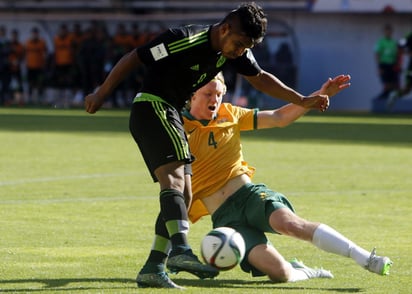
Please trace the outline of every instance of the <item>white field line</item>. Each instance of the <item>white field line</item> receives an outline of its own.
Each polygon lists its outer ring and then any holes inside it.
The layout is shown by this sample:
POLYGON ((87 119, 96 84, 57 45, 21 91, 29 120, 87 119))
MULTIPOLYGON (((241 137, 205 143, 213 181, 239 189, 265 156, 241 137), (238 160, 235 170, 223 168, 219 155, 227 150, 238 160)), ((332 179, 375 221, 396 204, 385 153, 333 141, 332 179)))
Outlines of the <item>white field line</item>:
MULTIPOLYGON (((119 196, 105 197, 92 197, 70 198, 30 199, 18 199, 0 200, 0 204, 43 204, 79 202, 99 202, 122 201, 127 201, 141 199, 152 199, 157 201, 157 195, 145 196, 126 196, 117 195, 119 196)), ((23 179, 12 181, 0 181, 0 187, 5 186, 9 186, 22 185, 32 183, 42 183, 77 179, 104 178, 128 176, 136 175, 139 173, 133 172, 126 172, 122 173, 91 174, 89 174, 53 177, 45 177, 39 178, 23 179)), ((314 191, 284 192, 285 195, 289 195, 291 197, 295 197, 317 195, 343 195, 348 193, 348 191, 334 190, 327 191, 314 191)), ((408 189, 370 189, 368 190, 351 190, 350 193, 354 194, 373 193, 377 194, 393 192, 412 192, 408 189)))
MULTIPOLYGON (((120 201, 143 200, 141 199, 149 200, 158 201, 158 195, 135 196, 119 195, 118 196, 98 197, 63 198, 37 199, 18 199, 0 200, 0 205, 29 204, 42 204, 75 203, 79 203, 114 202, 120 201)), ((290 197, 310 197, 318 195, 346 195, 349 191, 332 190, 334 191, 326 191, 288 192, 284 194, 290 197)), ((351 190, 350 193, 353 194, 365 194, 363 193, 372 194, 387 194, 391 192, 412 192, 408 189, 397 189, 399 190, 389 189, 384 190, 382 189, 371 189, 369 190, 351 190)))
MULTIPOLYGON (((158 199, 154 196, 116 196, 114 197, 92 197, 72 198, 30 199, 22 199, 0 200, 0 204, 44 204, 59 203, 82 202, 99 202, 122 201, 134 200, 138 199, 147 198, 147 199, 151 198, 158 199)), ((74 175, 70 176, 48 177, 26 179, 22 179, 13 181, 0 181, 0 187, 5 186, 12 186, 28 184, 33 183, 44 183, 58 181, 82 179, 99 178, 120 177, 137 175, 137 172, 126 172, 124 173, 92 174, 74 175)))
POLYGON ((32 183, 38 183, 49 182, 69 180, 78 179, 102 178, 111 177, 118 177, 136 175, 138 174, 135 172, 126 172, 124 173, 118 173, 96 174, 91 174, 75 175, 67 176, 49 177, 35 178, 23 179, 8 181, 0 181, 0 187, 3 186, 9 186, 22 185, 32 183))

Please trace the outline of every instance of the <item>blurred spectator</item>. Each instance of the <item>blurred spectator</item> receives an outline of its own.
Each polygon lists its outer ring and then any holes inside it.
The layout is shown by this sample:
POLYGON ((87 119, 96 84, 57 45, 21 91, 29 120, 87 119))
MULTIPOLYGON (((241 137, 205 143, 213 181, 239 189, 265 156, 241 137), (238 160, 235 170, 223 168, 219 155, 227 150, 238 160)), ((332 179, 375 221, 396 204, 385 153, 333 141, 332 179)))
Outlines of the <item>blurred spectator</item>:
POLYGON ((22 65, 24 58, 24 48, 23 44, 19 41, 19 34, 18 30, 14 29, 11 33, 11 39, 10 43, 11 51, 9 57, 10 66, 11 82, 11 88, 13 95, 14 101, 20 105, 24 104, 23 97, 23 90, 22 69, 22 65))
POLYGON ((144 44, 145 44, 148 39, 149 36, 148 35, 146 32, 142 31, 137 23, 133 23, 131 26, 131 42, 132 48, 136 48, 144 44))
MULTIPOLYGON (((112 44, 111 52, 112 56, 111 61, 111 66, 117 63, 121 57, 131 50, 133 47, 134 42, 131 34, 127 32, 126 27, 122 22, 117 25, 116 31, 112 39, 112 44)), ((132 79, 132 75, 130 77, 121 82, 113 92, 111 98, 112 106, 117 107, 130 104, 127 101, 128 94, 127 92, 130 87, 131 89, 132 79)))
POLYGON ((25 55, 27 71, 27 76, 29 92, 28 102, 31 103, 45 102, 43 97, 45 84, 45 78, 47 62, 47 47, 46 43, 44 39, 40 37, 39 31, 37 27, 33 27, 31 31, 31 36, 29 40, 25 43, 25 55))
POLYGON ((69 32, 68 28, 66 24, 61 24, 58 33, 54 38, 54 43, 53 78, 54 84, 58 91, 55 101, 56 105, 62 107, 66 108, 70 106, 73 95, 72 89, 73 85, 74 63, 74 43, 73 36, 69 32))
MULTIPOLYGON (((235 78, 237 78, 236 83, 242 83, 242 88, 241 92, 236 93, 235 101, 233 101, 236 105, 240 106, 253 108, 255 107, 259 107, 258 102, 264 100, 259 98, 265 95, 258 91, 249 83, 245 82, 240 77, 238 73, 235 78), (240 96, 243 92, 244 95, 240 96)), ((268 45, 266 40, 264 40, 260 43, 255 45, 252 49, 254 55, 259 64, 264 70, 271 71, 273 70, 273 66, 270 63, 270 53, 268 45)))
POLYGON ((85 30, 83 41, 80 46, 78 54, 78 60, 81 72, 82 86, 82 93, 88 93, 93 92, 97 86, 101 84, 105 77, 105 67, 108 56, 109 42, 107 32, 104 26, 96 23, 97 22, 92 22, 91 26, 85 30))
POLYGON ((134 42, 133 37, 126 29, 126 26, 122 23, 118 23, 116 31, 112 39, 113 60, 115 64, 124 54, 125 54, 130 51, 133 47, 134 42))
POLYGON ((394 91, 389 95, 388 102, 388 108, 391 109, 395 105, 396 101, 409 93, 412 89, 412 30, 402 38, 399 42, 400 53, 399 64, 402 64, 402 54, 408 55, 408 64, 405 73, 405 82, 402 88, 401 86, 398 91, 394 91))
POLYGON ((405 35, 399 42, 399 45, 401 49, 403 54, 408 55, 408 63, 405 74, 405 82, 404 86, 399 92, 399 97, 401 97, 409 93, 412 89, 412 31, 411 31, 405 35))
POLYGON ((289 44, 283 41, 280 45, 274 57, 275 67, 274 69, 275 75, 287 85, 293 88, 296 86, 296 69, 294 63, 293 55, 289 44))
POLYGON ((81 87, 82 81, 80 63, 79 57, 81 45, 84 39, 84 34, 80 23, 75 23, 73 27, 72 35, 74 50, 73 48, 74 54, 74 62, 73 75, 72 77, 74 97, 72 103, 74 106, 78 106, 83 105, 83 98, 82 85, 81 87))
POLYGON ((399 58, 399 52, 397 42, 392 38, 393 30, 391 25, 388 24, 384 26, 383 33, 385 34, 376 42, 374 50, 375 52, 375 57, 378 68, 378 72, 383 88, 377 99, 387 99, 392 91, 398 90, 399 86, 399 73, 400 69, 399 58))
POLYGON ((275 63, 278 64, 292 64, 293 62, 293 57, 289 44, 285 42, 284 42, 282 43, 281 43, 276 53, 275 54, 275 63))
POLYGON ((4 26, 0 26, 0 81, 1 85, 0 96, 0 105, 7 105, 10 101, 10 86, 11 78, 10 71, 9 56, 11 51, 10 42, 7 38, 6 33, 6 29, 4 26))
POLYGON ((270 65, 270 51, 266 40, 265 40, 260 43, 255 45, 252 49, 254 55, 257 61, 258 61, 262 68, 266 70, 270 65))
MULTIPOLYGON (((131 38, 132 36, 132 48, 136 48, 141 46, 146 43, 146 40, 148 40, 148 34, 145 32, 140 30, 138 24, 134 23, 132 25, 131 38)), ((142 67, 140 68, 135 70, 132 74, 131 85, 130 84, 131 89, 135 95, 138 91, 139 91, 142 85, 144 72, 144 68, 142 67)))
MULTIPOLYGON (((30 36, 24 41, 20 40, 20 32, 14 29, 8 39, 6 27, 0 26, 0 105, 14 103, 19 105, 28 104, 52 104, 60 107, 83 106, 83 93, 91 93, 101 84, 115 62, 119 60, 125 53, 146 43, 160 30, 165 29, 159 24, 155 24, 151 31, 141 29, 138 23, 118 23, 114 34, 110 37, 104 22, 91 21, 89 26, 84 25, 84 30, 80 23, 61 23, 55 36, 51 36, 49 52, 46 39, 39 27, 33 26, 30 30, 30 36), (56 90, 49 92, 50 87, 56 90)), ((141 89, 144 68, 142 67, 131 74, 129 79, 119 86, 112 101, 113 107, 121 107, 130 105, 129 97, 141 89)))

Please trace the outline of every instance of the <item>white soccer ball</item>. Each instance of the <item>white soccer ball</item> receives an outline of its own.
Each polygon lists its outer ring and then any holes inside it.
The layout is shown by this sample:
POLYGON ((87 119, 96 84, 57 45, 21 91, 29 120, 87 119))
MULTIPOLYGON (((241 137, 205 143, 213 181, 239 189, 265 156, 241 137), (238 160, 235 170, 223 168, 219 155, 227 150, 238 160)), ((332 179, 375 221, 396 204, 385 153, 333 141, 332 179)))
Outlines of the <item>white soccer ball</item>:
POLYGON ((204 237, 201 243, 201 252, 204 262, 222 271, 229 270, 233 268, 242 261, 245 254, 245 243, 243 238, 240 233, 239 233, 232 228, 226 227, 220 227, 212 230, 204 237))

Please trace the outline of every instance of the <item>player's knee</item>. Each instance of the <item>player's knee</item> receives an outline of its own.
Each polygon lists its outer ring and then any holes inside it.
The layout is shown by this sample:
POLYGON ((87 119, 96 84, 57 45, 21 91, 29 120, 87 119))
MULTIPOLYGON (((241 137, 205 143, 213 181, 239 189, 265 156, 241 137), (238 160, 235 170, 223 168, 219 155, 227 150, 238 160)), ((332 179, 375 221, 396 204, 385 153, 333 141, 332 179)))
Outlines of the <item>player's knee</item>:
POLYGON ((282 264, 281 266, 274 268, 271 269, 269 273, 268 271, 268 277, 272 282, 279 283, 287 282, 289 279, 291 273, 290 269, 291 268, 285 265, 287 264, 282 264))
POLYGON ((162 189, 174 189, 183 192, 185 187, 185 178, 183 164, 176 162, 171 162, 173 163, 166 164, 157 168, 154 172, 157 178, 162 189))

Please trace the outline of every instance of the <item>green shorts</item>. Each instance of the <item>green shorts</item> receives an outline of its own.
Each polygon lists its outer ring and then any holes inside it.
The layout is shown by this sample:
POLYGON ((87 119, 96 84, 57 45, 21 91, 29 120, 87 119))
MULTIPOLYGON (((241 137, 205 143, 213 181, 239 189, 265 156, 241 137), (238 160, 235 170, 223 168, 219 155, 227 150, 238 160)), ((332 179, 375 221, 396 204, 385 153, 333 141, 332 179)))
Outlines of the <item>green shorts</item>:
POLYGON ((270 190, 265 184, 254 184, 250 183, 243 186, 231 196, 216 210, 212 216, 213 227, 215 228, 224 226, 233 228, 241 234, 245 241, 246 245, 246 252, 245 257, 241 263, 242 270, 246 272, 251 272, 253 276, 260 276, 265 275, 259 271, 248 263, 247 257, 251 249, 260 244, 271 244, 265 235, 265 232, 270 233, 277 233, 270 227, 269 218, 272 212, 280 208, 288 208, 294 212, 293 206, 283 194, 270 190))

